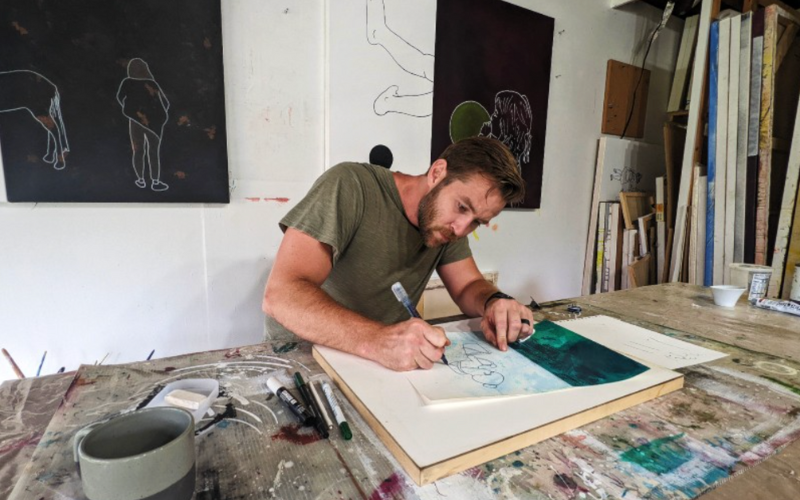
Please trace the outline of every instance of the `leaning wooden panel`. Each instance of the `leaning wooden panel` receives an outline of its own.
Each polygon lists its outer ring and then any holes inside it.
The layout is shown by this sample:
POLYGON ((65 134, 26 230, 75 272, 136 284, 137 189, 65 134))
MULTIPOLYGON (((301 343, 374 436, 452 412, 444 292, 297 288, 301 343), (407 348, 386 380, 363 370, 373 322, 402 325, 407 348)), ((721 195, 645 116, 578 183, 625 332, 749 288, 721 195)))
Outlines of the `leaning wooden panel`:
MULTIPOLYGON (((372 362, 328 348, 315 345, 313 355, 414 481, 422 485, 464 470, 682 388, 683 374, 656 367, 632 379, 602 386, 576 388, 530 396, 505 398, 495 401, 466 402, 426 406, 414 388, 402 373, 390 371, 372 362)), ((450 370, 446 366, 438 364, 435 368, 450 370)))
POLYGON ((773 139, 774 93, 775 78, 774 65, 776 50, 778 27, 778 7, 770 6, 765 9, 764 20, 764 28, 762 72, 761 107, 759 137, 759 161, 757 191, 756 226, 755 243, 755 264, 766 265, 766 258, 768 235, 768 218, 773 139))
POLYGON ((789 237, 788 247, 787 251, 785 271, 783 281, 783 290, 781 294, 781 298, 786 299, 790 298, 791 288, 793 283, 794 275, 796 271, 796 265, 800 264, 800 192, 795 198, 795 204, 791 235, 789 237))
POLYGON ((680 279, 683 262, 686 239, 686 207, 689 203, 691 191, 691 173, 699 156, 703 136, 702 111, 704 104, 708 56, 708 45, 711 20, 718 14, 721 0, 702 0, 698 38, 693 69, 693 79, 690 102, 687 135, 682 164, 682 172, 676 211, 677 215, 674 233, 670 270, 670 281, 676 282, 680 279))

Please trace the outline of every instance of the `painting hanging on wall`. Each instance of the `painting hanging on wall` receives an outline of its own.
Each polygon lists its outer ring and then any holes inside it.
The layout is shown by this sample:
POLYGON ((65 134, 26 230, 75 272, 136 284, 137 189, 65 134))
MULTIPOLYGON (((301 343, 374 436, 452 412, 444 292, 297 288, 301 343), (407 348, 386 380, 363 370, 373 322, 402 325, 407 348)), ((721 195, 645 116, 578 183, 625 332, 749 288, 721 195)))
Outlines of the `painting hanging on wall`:
POLYGON ((437 0, 432 129, 431 159, 435 160, 448 145, 463 138, 477 135, 492 136, 504 142, 515 156, 526 184, 526 198, 517 208, 538 209, 541 203, 544 151, 554 27, 554 19, 502 1, 468 0, 437 0))
POLYGON ((220 0, 131 0, 6 0, 0 13, 0 136, 1 163, 9 202, 229 202, 223 73, 220 0))

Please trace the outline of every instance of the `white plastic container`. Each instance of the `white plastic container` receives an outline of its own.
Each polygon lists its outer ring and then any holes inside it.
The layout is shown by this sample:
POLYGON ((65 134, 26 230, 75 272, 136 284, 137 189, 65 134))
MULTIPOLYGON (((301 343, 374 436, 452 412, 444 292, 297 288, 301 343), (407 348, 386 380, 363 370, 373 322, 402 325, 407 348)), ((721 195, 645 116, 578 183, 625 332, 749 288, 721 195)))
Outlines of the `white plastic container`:
POLYGON ((174 406, 165 401, 165 396, 176 390, 184 390, 205 396, 205 399, 201 402, 196 410, 188 410, 194 417, 195 423, 199 421, 217 398, 219 393, 219 382, 214 379, 184 379, 175 381, 168 384, 144 407, 174 406))
POLYGON ((710 287, 712 292, 713 299, 716 305, 724 307, 729 307, 731 308, 735 306, 738 300, 745 291, 744 287, 729 285, 716 285, 710 287))

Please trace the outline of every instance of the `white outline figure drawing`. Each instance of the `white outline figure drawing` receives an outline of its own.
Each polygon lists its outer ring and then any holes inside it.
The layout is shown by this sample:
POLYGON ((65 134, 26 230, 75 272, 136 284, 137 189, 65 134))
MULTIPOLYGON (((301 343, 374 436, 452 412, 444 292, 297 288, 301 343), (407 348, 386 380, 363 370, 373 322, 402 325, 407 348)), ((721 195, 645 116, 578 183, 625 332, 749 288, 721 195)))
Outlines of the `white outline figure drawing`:
POLYGON ((47 151, 42 160, 50 164, 57 170, 61 170, 65 168, 66 153, 70 151, 61 110, 60 95, 57 86, 41 74, 27 70, 13 70, 0 73, 0 113, 25 110, 41 125, 48 134, 47 151))
POLYGON ((385 0, 366 0, 366 27, 368 44, 382 46, 401 69, 428 82, 429 91, 421 94, 401 94, 399 85, 391 85, 377 96, 373 104, 374 113, 381 116, 391 113, 396 113, 416 117, 426 117, 432 115, 433 101, 432 103, 433 83, 434 56, 424 52, 411 44, 387 26, 386 17, 385 0))
POLYGON ((169 101, 153 76, 147 63, 138 57, 129 61, 127 69, 127 77, 120 83, 116 98, 122 109, 124 116, 129 119, 129 131, 132 153, 132 165, 137 177, 135 184, 140 188, 146 188, 145 173, 145 165, 147 165, 151 180, 151 190, 156 191, 165 191, 170 187, 160 180, 161 171, 160 154, 164 127, 168 120, 169 101))
POLYGON ((464 343, 462 346, 467 359, 459 360, 454 360, 450 362, 449 367, 458 374, 470 376, 475 382, 487 388, 494 389, 498 387, 504 382, 505 378, 503 374, 495 369, 498 368, 497 364, 479 356, 490 353, 485 346, 479 343, 464 343))

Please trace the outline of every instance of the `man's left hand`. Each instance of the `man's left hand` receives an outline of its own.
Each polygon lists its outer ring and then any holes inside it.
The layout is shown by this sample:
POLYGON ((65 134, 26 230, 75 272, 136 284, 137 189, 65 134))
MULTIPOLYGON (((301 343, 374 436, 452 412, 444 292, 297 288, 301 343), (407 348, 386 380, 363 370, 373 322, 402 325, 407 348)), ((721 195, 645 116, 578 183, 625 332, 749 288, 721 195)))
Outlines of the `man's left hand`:
POLYGON ((481 326, 486 340, 502 351, 506 351, 509 343, 526 338, 533 333, 533 313, 529 308, 512 299, 497 298, 492 300, 488 303, 482 319, 481 326))

